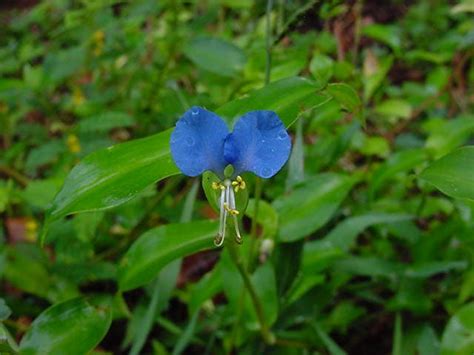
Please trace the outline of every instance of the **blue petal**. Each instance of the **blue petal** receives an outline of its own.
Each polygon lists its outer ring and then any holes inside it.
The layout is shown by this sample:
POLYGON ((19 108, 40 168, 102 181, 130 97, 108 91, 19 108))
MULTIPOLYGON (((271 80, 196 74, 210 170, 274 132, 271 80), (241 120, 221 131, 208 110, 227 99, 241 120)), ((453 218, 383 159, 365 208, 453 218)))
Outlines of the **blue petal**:
POLYGON ((236 175, 246 171, 250 171, 263 178, 269 178, 276 174, 283 166, 288 159, 291 149, 291 140, 284 125, 275 112, 271 111, 254 111, 246 114, 239 119, 235 125, 233 132, 227 137, 224 147, 224 156, 228 163, 232 164, 236 175))
POLYGON ((174 161, 183 174, 190 176, 198 176, 208 169, 214 172, 223 178, 223 172, 227 164, 224 158, 223 149, 225 139, 228 135, 228 129, 226 124, 219 116, 200 107, 192 107, 177 121, 176 126, 171 136, 170 143, 171 153, 174 161))

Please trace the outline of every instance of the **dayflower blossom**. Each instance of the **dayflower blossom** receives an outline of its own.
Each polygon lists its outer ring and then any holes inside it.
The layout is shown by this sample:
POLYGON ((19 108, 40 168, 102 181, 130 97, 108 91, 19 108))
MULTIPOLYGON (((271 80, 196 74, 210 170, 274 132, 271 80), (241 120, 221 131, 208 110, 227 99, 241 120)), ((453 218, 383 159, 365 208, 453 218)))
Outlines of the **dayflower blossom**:
POLYGON ((283 123, 275 112, 264 110, 248 112, 237 121, 231 134, 225 122, 217 115, 200 107, 191 107, 177 122, 170 141, 171 153, 176 164, 183 174, 193 177, 197 176, 208 170, 214 172, 219 178, 221 182, 214 182, 212 187, 217 190, 221 190, 219 203, 220 213, 220 222, 219 231, 215 241, 216 246, 222 245, 225 237, 227 217, 233 218, 237 242, 241 243, 241 237, 238 225, 235 193, 247 186, 241 176, 242 172, 251 172, 262 178, 269 178, 273 176, 281 169, 288 159, 291 148, 291 140, 283 123), (232 166, 233 172, 226 177, 225 171, 228 165, 232 166))

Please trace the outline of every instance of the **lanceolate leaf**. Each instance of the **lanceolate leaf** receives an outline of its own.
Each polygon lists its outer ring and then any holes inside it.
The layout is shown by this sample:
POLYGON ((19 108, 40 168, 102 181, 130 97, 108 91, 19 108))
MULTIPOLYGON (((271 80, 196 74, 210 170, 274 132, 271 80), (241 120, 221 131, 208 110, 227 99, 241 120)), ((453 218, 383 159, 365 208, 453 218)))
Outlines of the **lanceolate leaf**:
POLYGON ((67 178, 63 187, 54 200, 50 213, 53 218, 58 218, 71 213, 105 209, 118 205, 127 201, 150 184, 165 177, 180 173, 171 159, 169 148, 169 141, 171 129, 159 134, 113 146, 94 152, 82 160, 71 172, 67 178))
MULTIPOLYGON (((151 184, 164 178, 180 173, 172 160, 169 149, 169 141, 171 129, 163 132, 149 137, 120 144, 94 152, 83 159, 68 175, 62 188, 55 198, 49 211, 48 221, 54 220, 73 213, 107 209, 121 204, 129 200, 151 184)), ((43 234, 44 238, 47 229, 47 222, 43 234)))
POLYGON ((474 351, 474 303, 471 302, 458 310, 449 321, 443 333, 441 345, 441 355, 458 354, 472 354, 474 351))
POLYGON ((321 227, 328 221, 344 199, 357 179, 342 175, 328 173, 318 175, 305 183, 290 194, 275 201, 274 206, 279 213, 280 219, 279 240, 286 242, 298 240, 314 232, 321 227))
POLYGON ((94 305, 83 298, 76 298, 52 306, 37 317, 23 338, 20 347, 20 354, 84 354, 95 348, 105 335, 110 327, 112 315, 111 311, 108 307, 94 305))
POLYGON ((347 84, 343 83, 334 83, 328 85, 327 89, 328 93, 334 97, 343 107, 352 112, 355 112, 361 109, 362 103, 357 93, 354 88, 347 84))
POLYGON ((331 98, 318 93, 316 85, 312 82, 306 79, 299 77, 292 77, 274 82, 263 88, 252 92, 248 95, 230 102, 219 108, 216 112, 223 117, 231 120, 242 115, 247 112, 255 110, 270 110, 275 111, 286 126, 288 127, 296 121, 300 113, 324 103, 331 98))
POLYGON ((423 171, 420 177, 432 184, 442 192, 451 197, 474 200, 474 146, 468 146, 456 150, 431 164, 427 169, 423 171))
POLYGON ((184 54, 193 62, 200 67, 215 74, 221 75, 227 77, 237 76, 243 69, 247 60, 244 52, 238 47, 233 44, 217 38, 205 37, 201 37, 193 40, 186 44, 184 48, 184 54))
POLYGON ((214 248, 213 240, 217 232, 217 223, 209 221, 198 221, 189 223, 173 224, 158 227, 150 230, 144 234, 130 247, 121 263, 119 271, 119 286, 122 291, 133 289, 148 283, 157 275, 164 266, 175 259, 206 249, 214 248))

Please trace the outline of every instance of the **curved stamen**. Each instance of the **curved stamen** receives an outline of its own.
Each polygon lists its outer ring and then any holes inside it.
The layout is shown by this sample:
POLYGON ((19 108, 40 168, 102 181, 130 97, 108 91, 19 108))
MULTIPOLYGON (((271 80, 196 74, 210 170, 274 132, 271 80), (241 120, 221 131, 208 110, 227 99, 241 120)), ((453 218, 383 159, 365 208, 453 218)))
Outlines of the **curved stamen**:
POLYGON ((238 220, 237 216, 239 212, 236 208, 235 190, 236 193, 240 189, 245 189, 245 183, 239 175, 236 180, 232 182, 227 179, 222 182, 213 183, 213 189, 221 189, 220 204, 220 221, 218 234, 214 241, 215 245, 219 247, 223 245, 226 231, 227 215, 230 214, 233 219, 235 231, 235 239, 238 244, 242 243, 242 237, 240 233, 238 220))
POLYGON ((232 214, 234 221, 235 232, 236 234, 235 239, 237 243, 241 244, 242 242, 242 238, 240 234, 238 223, 237 214, 239 213, 236 209, 236 204, 235 199, 234 190, 230 189, 230 207, 232 210, 233 211, 237 212, 232 214))
POLYGON ((214 243, 217 247, 222 246, 224 241, 225 235, 225 216, 227 212, 226 212, 224 207, 226 202, 225 199, 226 192, 225 189, 221 189, 220 204, 220 214, 219 229, 218 234, 215 239, 214 243))

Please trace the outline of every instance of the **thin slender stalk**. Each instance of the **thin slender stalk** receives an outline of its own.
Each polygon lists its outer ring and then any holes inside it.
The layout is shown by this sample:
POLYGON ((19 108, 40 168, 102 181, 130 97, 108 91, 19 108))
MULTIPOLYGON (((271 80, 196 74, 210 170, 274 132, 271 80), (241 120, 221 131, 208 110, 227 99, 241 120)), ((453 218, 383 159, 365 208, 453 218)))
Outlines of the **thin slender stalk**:
MULTIPOLYGON (((249 252, 249 260, 248 269, 246 268, 238 247, 230 236, 226 239, 228 240, 227 246, 232 260, 235 264, 243 280, 245 288, 249 293, 260 325, 260 330, 263 340, 268 344, 274 344, 276 339, 269 329, 264 316, 263 307, 251 281, 250 275, 248 271, 252 269, 256 245, 257 229, 257 223, 259 203, 261 197, 262 183, 261 179, 257 176, 255 187, 255 208, 251 228, 251 237, 249 252)), ((271 77, 271 59, 272 37, 271 14, 273 4, 273 0, 268 0, 266 8, 266 53, 265 86, 269 84, 271 77)), ((242 292, 239 307, 240 314, 243 306, 243 298, 244 294, 242 292)), ((228 227, 229 231, 233 234, 233 228, 228 227)), ((234 331, 232 338, 236 337, 234 331)))
POLYGON ((271 13, 273 5, 273 0, 268 0, 267 2, 266 13, 266 64, 265 81, 265 85, 266 85, 270 82, 271 74, 271 59, 272 37, 271 14, 271 13))
POLYGON ((7 166, 1 165, 0 168, 0 173, 12 178, 16 181, 23 187, 27 186, 29 182, 29 178, 23 175, 19 172, 7 166))
MULTIPOLYGON (((266 343, 271 345, 275 343, 275 337, 270 331, 266 322, 265 318, 262 304, 251 281, 250 276, 246 269, 243 261, 241 256, 239 246, 234 242, 233 238, 228 238, 227 246, 232 260, 236 266, 243 280, 245 288, 249 293, 255 310, 257 315, 258 321, 260 325, 260 331, 263 339, 266 343)), ((231 233, 234 233, 232 229, 230 228, 231 233)))

